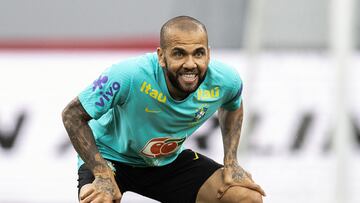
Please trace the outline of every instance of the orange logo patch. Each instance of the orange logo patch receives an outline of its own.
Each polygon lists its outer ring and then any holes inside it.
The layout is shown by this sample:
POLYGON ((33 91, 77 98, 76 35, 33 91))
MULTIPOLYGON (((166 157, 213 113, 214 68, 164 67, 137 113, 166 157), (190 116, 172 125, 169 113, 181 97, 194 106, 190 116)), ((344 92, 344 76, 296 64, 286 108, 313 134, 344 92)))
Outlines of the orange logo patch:
POLYGON ((156 158, 169 155, 169 154, 173 153, 180 148, 180 147, 185 140, 185 138, 172 138, 164 137, 162 138, 154 138, 147 142, 147 143, 141 151, 142 154, 148 157, 152 158, 156 158))

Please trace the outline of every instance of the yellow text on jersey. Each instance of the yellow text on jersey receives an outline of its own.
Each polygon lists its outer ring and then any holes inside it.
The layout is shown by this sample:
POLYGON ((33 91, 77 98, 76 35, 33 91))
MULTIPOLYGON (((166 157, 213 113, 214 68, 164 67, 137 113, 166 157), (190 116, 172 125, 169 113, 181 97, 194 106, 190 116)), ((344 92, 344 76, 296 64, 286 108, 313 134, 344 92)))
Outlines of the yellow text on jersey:
POLYGON ((154 99, 162 103, 165 103, 166 101, 166 96, 161 92, 157 90, 152 88, 151 84, 150 84, 145 81, 144 81, 141 86, 140 91, 143 93, 148 95, 154 99))
POLYGON ((200 100, 204 100, 214 98, 218 98, 220 94, 220 89, 219 87, 215 87, 209 90, 205 89, 199 89, 197 93, 197 99, 200 100))

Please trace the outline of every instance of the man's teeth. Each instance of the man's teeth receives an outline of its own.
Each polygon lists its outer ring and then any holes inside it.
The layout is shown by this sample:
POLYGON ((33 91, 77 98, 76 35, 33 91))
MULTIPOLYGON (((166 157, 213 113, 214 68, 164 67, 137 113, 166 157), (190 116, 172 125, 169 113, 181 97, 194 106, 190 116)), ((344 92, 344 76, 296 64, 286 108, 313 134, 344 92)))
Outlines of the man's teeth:
POLYGON ((195 74, 183 74, 184 77, 189 78, 193 78, 197 75, 195 74))

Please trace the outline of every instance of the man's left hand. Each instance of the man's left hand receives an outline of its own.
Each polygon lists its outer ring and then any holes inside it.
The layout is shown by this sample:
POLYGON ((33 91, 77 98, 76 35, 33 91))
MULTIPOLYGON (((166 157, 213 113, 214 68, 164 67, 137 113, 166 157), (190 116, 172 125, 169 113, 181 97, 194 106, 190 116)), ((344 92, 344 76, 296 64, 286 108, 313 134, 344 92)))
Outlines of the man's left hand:
POLYGON ((224 186, 219 189, 219 194, 223 194, 229 187, 235 186, 239 186, 254 190, 258 192, 262 195, 264 196, 266 195, 264 191, 259 185, 254 182, 250 173, 246 171, 240 166, 236 163, 234 163, 229 165, 225 165, 223 169, 223 174, 224 186))

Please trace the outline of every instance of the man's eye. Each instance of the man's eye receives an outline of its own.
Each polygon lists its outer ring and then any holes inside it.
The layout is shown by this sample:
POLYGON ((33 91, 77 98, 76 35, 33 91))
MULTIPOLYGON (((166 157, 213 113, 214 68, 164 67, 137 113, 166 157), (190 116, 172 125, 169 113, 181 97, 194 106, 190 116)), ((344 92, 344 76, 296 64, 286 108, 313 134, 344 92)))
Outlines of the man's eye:
POLYGON ((204 53, 203 51, 199 51, 195 53, 195 57, 201 57, 205 54, 204 53))
POLYGON ((181 52, 175 52, 172 54, 176 57, 182 57, 183 55, 183 53, 181 52))

